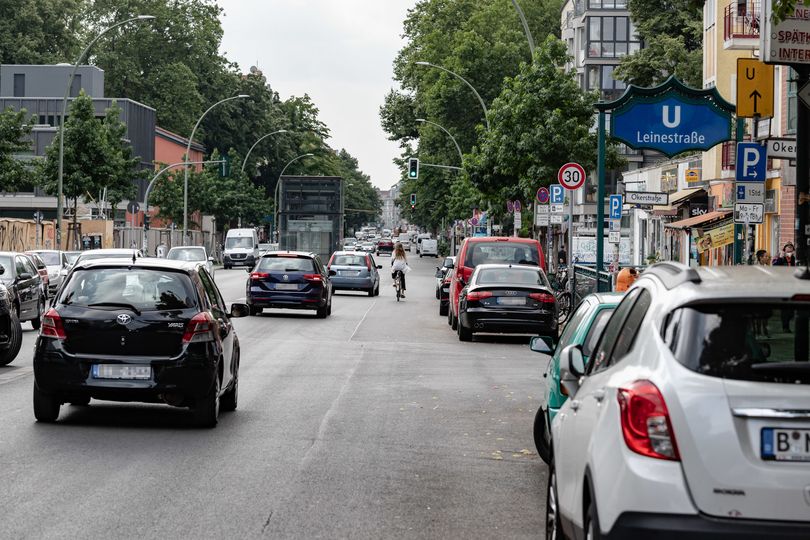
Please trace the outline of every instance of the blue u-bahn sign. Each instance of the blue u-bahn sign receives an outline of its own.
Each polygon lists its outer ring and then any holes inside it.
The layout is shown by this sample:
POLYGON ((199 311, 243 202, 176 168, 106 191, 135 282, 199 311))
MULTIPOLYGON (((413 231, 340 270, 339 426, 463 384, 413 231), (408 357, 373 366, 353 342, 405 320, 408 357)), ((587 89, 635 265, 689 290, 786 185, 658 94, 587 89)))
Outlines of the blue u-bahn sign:
POLYGON ((617 100, 609 104, 600 104, 600 108, 612 109, 610 129, 612 137, 635 149, 645 148, 658 151, 670 157, 688 151, 707 150, 720 143, 731 139, 732 117, 735 107, 721 97, 715 88, 704 90, 690 89, 672 76, 664 84, 650 88, 631 87, 617 100))

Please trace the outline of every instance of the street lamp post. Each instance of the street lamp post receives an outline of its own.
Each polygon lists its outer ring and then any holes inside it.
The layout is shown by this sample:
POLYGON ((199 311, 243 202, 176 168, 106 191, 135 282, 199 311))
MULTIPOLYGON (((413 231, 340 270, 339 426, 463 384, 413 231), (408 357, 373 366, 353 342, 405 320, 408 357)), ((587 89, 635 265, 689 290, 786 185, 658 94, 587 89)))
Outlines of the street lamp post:
POLYGON ((450 137, 456 148, 461 162, 463 168, 463 155, 460 147, 455 138, 448 130, 439 124, 422 118, 417 118, 416 120, 417 122, 429 124, 437 127, 450 137))
POLYGON ((280 181, 288 167, 293 163, 301 159, 314 156, 314 153, 307 153, 298 156, 289 161, 283 168, 277 181, 274 192, 275 222, 276 233, 277 237, 276 240, 280 242, 280 228, 278 220, 279 210, 279 202, 278 202, 280 187, 280 181))
POLYGON ((464 78, 458 74, 448 69, 428 62, 420 61, 415 63, 416 65, 432 67, 446 72, 456 77, 466 84, 473 92, 478 100, 484 112, 484 118, 488 132, 490 129, 490 125, 488 117, 488 110, 482 98, 476 89, 464 78))
POLYGON ((532 55, 532 62, 533 62, 535 47, 535 43, 525 15, 522 9, 516 0, 512 0, 513 5, 518 14, 524 29, 529 46, 531 57, 532 55))
POLYGON ((263 140, 275 134, 287 133, 289 130, 282 129, 264 135, 255 141, 255 142, 248 151, 242 163, 241 172, 244 172, 248 159, 250 155, 256 146, 263 140))
MULTIPOLYGON (((200 117, 197 121, 193 129, 189 138, 185 158, 188 162, 190 155, 191 147, 194 135, 201 122, 204 118, 212 109, 221 104, 232 100, 239 99, 248 98, 251 96, 244 94, 241 94, 229 97, 219 101, 210 106, 200 117)), ((187 242, 188 226, 188 167, 185 167, 184 174, 184 201, 183 224, 183 245, 185 246, 187 242)))
POLYGON ((90 41, 78 57, 69 76, 65 93, 62 105, 62 110, 59 133, 59 153, 57 187, 57 217, 56 240, 57 245, 61 250, 63 212, 63 186, 64 164, 64 143, 65 121, 67 110, 67 103, 74 78, 82 59, 86 56, 90 49, 103 35, 112 30, 131 22, 150 20, 156 17, 149 15, 141 15, 120 22, 110 26, 99 33, 90 41))

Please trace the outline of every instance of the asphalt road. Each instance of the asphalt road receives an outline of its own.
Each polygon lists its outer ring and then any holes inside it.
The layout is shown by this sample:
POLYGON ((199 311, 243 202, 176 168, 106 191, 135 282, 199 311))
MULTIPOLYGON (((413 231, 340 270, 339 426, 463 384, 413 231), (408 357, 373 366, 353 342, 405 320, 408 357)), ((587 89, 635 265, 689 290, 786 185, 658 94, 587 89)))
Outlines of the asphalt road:
MULTIPOLYGON (((436 259, 411 258, 407 300, 396 303, 387 273, 379 298, 344 292, 335 297, 332 317, 321 321, 308 313, 280 311, 234 321, 242 346, 239 410, 222 414, 216 430, 189 428, 190 412, 161 405, 123 404, 93 401, 89 407, 64 406, 57 425, 38 424, 33 419, 31 367, 35 333, 26 322, 23 349, 12 365, 0 369, 0 538, 493 538, 542 538, 546 468, 534 450, 531 427, 542 391, 543 358, 529 351, 524 338, 481 338, 462 344, 438 314, 433 275, 436 259)), ((216 271, 216 279, 227 301, 236 301, 244 296, 245 270, 216 271)))

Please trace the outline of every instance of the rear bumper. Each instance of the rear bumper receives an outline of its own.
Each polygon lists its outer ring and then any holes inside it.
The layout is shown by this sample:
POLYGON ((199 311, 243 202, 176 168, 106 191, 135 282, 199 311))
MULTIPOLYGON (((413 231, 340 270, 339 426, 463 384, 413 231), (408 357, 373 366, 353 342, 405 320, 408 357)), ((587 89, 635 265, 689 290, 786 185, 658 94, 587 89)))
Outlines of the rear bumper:
POLYGON ((508 311, 482 310, 473 310, 464 312, 459 315, 459 320, 465 327, 477 332, 534 334, 542 334, 546 332, 556 332, 557 326, 557 320, 553 315, 539 311, 514 312, 508 311))
POLYGON ((788 539, 810 539, 810 522, 786 522, 716 518, 703 515, 658 514, 626 512, 620 515, 610 532, 602 536, 607 539, 614 540, 645 538, 654 538, 658 540, 679 540, 685 538, 690 540, 719 539, 723 540, 788 539))
POLYGON ((327 300, 323 299, 321 294, 281 293, 269 293, 259 294, 249 293, 246 298, 246 303, 251 306, 259 308, 302 309, 316 309, 326 305, 327 300))
POLYGON ((338 290, 368 290, 374 287, 375 284, 373 278, 369 277, 354 278, 350 277, 333 276, 331 279, 333 289, 338 290))

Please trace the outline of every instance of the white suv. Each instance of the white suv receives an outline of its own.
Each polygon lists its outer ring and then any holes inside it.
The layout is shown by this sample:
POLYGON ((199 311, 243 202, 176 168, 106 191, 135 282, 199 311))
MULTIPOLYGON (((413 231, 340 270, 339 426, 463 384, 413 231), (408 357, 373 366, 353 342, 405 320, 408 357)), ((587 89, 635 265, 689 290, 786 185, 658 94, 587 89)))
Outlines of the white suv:
POLYGON ((547 491, 547 538, 735 538, 810 538, 810 365, 808 335, 810 315, 810 272, 781 267, 747 266, 692 269, 680 264, 660 263, 645 271, 615 310, 585 369, 578 347, 569 345, 560 353, 561 385, 570 397, 552 423, 553 456, 547 491))

